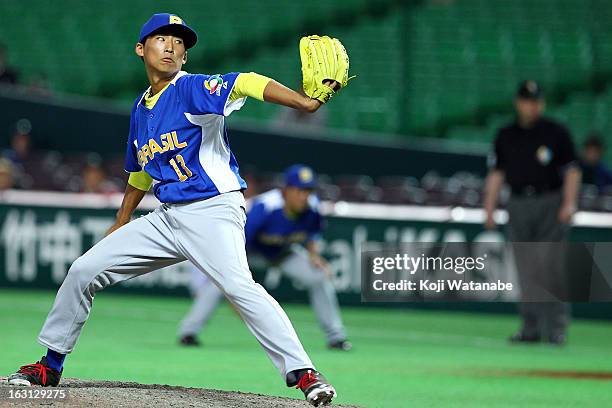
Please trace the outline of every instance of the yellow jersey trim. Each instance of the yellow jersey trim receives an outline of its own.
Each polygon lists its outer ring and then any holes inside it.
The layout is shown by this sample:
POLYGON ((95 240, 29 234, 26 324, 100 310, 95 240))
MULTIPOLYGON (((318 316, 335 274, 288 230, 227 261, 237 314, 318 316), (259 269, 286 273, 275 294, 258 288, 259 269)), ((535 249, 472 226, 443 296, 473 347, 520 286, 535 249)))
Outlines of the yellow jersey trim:
POLYGON ((252 97, 261 101, 264 101, 264 92, 265 88, 271 79, 265 76, 252 72, 248 73, 240 73, 237 77, 232 91, 228 100, 233 101, 245 97, 252 97))
POLYGON ((161 95, 169 86, 172 82, 170 82, 156 94, 152 96, 150 96, 151 89, 148 90, 144 97, 144 104, 146 108, 151 109, 153 108, 159 99, 161 95))
POLYGON ((143 170, 139 172, 131 172, 128 180, 128 184, 142 191, 148 191, 151 187, 153 180, 151 176, 143 170))

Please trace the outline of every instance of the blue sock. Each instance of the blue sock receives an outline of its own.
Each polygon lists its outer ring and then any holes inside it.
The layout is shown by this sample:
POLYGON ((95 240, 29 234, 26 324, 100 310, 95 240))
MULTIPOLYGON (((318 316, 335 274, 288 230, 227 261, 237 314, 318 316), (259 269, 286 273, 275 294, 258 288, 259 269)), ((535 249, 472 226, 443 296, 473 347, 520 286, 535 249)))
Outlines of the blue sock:
POLYGON ((46 357, 47 357, 47 362, 49 367, 58 371, 59 372, 61 372, 63 367, 64 360, 66 356, 65 354, 61 354, 54 351, 50 349, 48 349, 46 357))

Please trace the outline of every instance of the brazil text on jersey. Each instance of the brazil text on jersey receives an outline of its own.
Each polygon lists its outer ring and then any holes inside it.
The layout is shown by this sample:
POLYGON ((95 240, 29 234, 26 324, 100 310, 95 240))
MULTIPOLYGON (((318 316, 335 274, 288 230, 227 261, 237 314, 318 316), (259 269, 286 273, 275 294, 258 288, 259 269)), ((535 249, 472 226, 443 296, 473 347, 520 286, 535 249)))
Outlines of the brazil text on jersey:
POLYGON ((147 165, 148 161, 153 159, 156 153, 161 153, 182 148, 187 146, 187 142, 179 142, 176 131, 172 131, 161 135, 160 138, 162 145, 161 147, 153 138, 149 139, 148 144, 144 144, 138 152, 138 161, 143 165, 147 165))

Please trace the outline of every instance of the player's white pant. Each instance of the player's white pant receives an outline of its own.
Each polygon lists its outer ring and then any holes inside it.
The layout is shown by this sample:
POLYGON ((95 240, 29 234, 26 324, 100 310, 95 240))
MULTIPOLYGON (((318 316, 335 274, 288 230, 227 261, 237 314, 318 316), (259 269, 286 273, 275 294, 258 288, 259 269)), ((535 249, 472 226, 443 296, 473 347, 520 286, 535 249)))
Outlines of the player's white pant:
MULTIPOLYGON (((71 353, 89 315, 95 293, 108 286, 188 259, 208 276, 223 291, 225 296, 234 304, 248 327, 263 347, 283 378, 291 371, 302 368, 314 367, 304 350, 287 316, 275 300, 258 284, 253 280, 247 262, 245 247, 244 227, 246 219, 244 208, 245 202, 241 192, 231 192, 205 200, 184 204, 163 205, 154 211, 129 223, 106 237, 73 263, 59 291, 38 339, 41 344, 60 353, 71 353)), ((124 314, 129 317, 129 309, 124 314)))
MULTIPOLYGON (((312 265, 305 249, 293 248, 291 253, 277 266, 283 273, 308 290, 311 305, 329 343, 345 340, 346 336, 340 313, 336 292, 330 280, 326 278, 325 273, 312 265)), ((211 317, 223 296, 222 292, 212 283, 200 274, 193 273, 191 288, 194 296, 194 301, 190 310, 179 326, 179 336, 195 335, 201 331, 211 317)))

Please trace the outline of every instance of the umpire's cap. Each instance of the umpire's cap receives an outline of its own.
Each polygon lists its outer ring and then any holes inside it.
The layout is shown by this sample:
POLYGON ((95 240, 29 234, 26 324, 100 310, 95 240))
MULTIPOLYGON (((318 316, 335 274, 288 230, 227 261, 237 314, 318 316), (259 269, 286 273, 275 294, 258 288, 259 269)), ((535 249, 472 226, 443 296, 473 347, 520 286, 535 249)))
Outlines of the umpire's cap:
POLYGON ((316 177, 314 171, 308 166, 301 164, 295 164, 285 169, 285 186, 290 186, 299 188, 304 189, 314 189, 316 186, 316 177))
POLYGON ((183 19, 176 15, 165 13, 161 13, 159 14, 154 14, 143 26, 141 30, 138 42, 144 44, 146 38, 158 32, 167 31, 178 35, 183 39, 186 49, 193 47, 197 41, 197 33, 185 23, 183 19))
POLYGON ((539 83, 534 80, 525 80, 520 83, 517 90, 517 97, 522 99, 526 99, 537 100, 543 99, 544 95, 543 91, 539 83))

